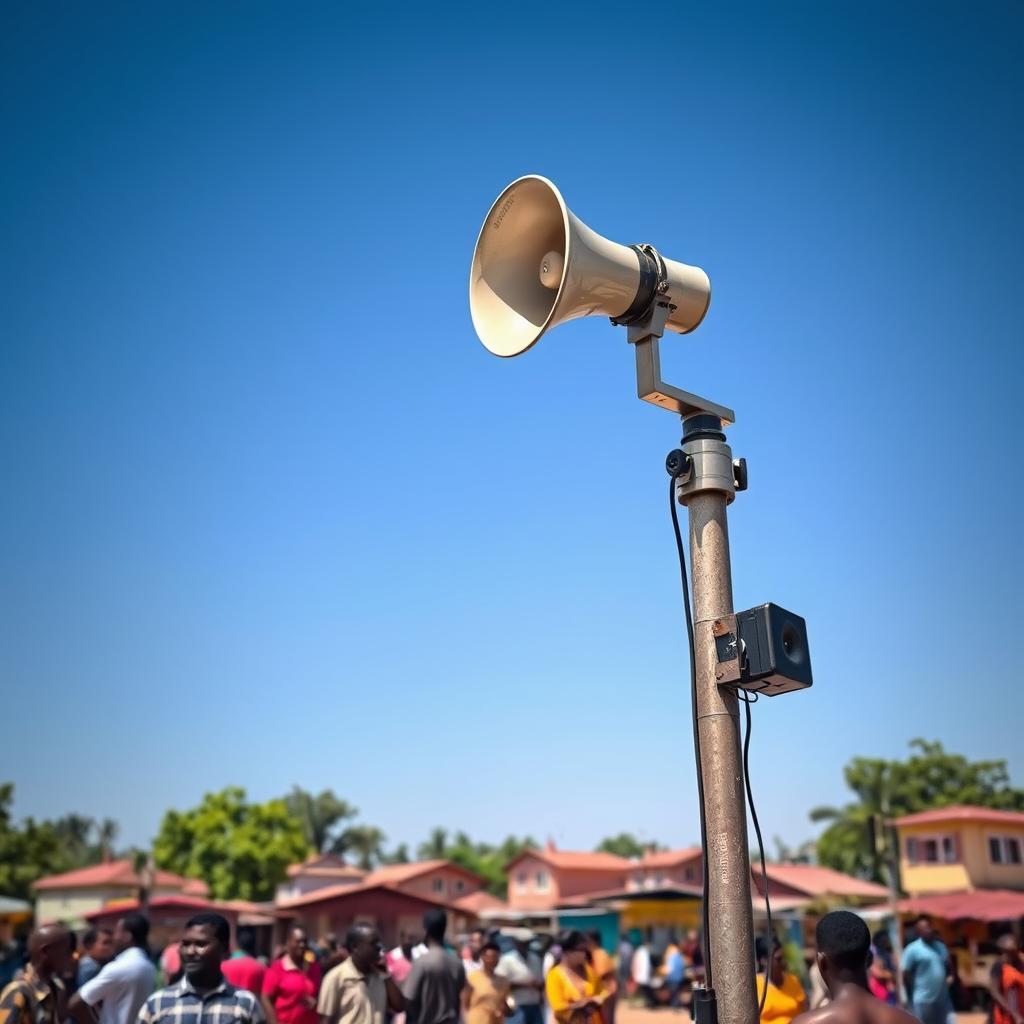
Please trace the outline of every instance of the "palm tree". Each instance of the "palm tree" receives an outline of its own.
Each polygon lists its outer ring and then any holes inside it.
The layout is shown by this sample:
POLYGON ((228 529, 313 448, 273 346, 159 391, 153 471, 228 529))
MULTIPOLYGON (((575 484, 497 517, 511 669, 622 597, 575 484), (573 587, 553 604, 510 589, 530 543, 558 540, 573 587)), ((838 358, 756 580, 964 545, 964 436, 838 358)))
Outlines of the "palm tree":
POLYGON ((358 815, 358 809, 343 799, 337 797, 332 790, 325 790, 316 795, 293 785, 293 791, 284 798, 289 811, 302 825, 307 843, 317 852, 338 852, 335 848, 338 837, 336 829, 341 823, 358 815))
POLYGON ((828 822, 829 826, 818 840, 818 857, 821 862, 845 873, 881 882, 886 878, 888 866, 892 858, 891 843, 887 823, 894 810, 893 791, 897 784, 892 763, 881 759, 858 758, 845 769, 846 782, 859 799, 842 807, 819 806, 810 811, 811 822, 828 822))
POLYGON ((427 840, 419 845, 417 851, 418 857, 422 860, 445 859, 448 846, 448 835, 447 830, 441 827, 435 827, 431 832, 427 840))
POLYGON ((381 829, 370 825, 355 825, 347 828, 335 842, 332 852, 343 854, 352 854, 361 870, 370 871, 380 861, 386 836, 381 829))
POLYGON ((76 867, 83 866, 90 861, 90 841, 95 824, 93 818, 79 814, 71 813, 59 818, 54 824, 54 830, 70 863, 76 867))
POLYGON ((97 845, 100 861, 112 860, 114 851, 113 846, 119 832, 119 824, 111 818, 105 818, 96 825, 97 839, 97 845))

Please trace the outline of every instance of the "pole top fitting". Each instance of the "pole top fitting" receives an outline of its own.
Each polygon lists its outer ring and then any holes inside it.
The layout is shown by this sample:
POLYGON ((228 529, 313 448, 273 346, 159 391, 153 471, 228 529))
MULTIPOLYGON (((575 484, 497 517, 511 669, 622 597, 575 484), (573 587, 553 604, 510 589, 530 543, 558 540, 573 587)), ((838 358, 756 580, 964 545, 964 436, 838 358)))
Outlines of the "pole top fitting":
POLYGON ((726 436, 724 432, 721 418, 713 414, 701 412, 683 417, 683 443, 699 440, 709 440, 726 441, 726 436))

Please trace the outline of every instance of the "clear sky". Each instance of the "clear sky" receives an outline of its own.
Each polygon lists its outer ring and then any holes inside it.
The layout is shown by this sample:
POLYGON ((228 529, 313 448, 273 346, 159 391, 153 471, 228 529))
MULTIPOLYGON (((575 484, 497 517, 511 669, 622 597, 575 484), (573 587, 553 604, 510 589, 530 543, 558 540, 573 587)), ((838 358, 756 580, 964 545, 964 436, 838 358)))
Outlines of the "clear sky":
POLYGON ((974 756, 1006 757, 1024 785, 1019 694, 1022 315, 1024 8, 1018 3, 810 3, 637 5, 5 4, 0 20, 0 672, 4 724, 0 776, 16 782, 18 814, 116 816, 126 842, 145 843, 165 810, 232 782, 263 799, 299 785, 337 790, 396 841, 416 842, 436 823, 494 840, 512 831, 582 847, 623 828, 675 844, 698 837, 682 618, 662 459, 679 442, 679 421, 637 401, 625 333, 596 318, 560 327, 520 360, 496 360, 475 339, 466 304, 471 247, 490 203, 512 178, 535 171, 555 180, 573 211, 602 233, 706 268, 715 287, 711 311, 698 333, 663 343, 665 378, 737 409, 731 443, 749 461, 750 489, 731 509, 737 607, 774 600, 808 619, 815 688, 755 707, 754 780, 766 833, 796 843, 812 834, 807 809, 846 798, 840 769, 853 754, 899 756, 918 734, 974 756))

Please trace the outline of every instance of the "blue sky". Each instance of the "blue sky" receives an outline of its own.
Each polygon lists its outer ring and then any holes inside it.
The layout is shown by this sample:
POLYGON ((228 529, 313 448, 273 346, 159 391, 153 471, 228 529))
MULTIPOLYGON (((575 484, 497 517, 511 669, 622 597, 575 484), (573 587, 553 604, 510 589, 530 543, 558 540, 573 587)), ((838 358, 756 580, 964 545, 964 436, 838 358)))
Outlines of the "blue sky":
POLYGON ((474 338, 466 297, 471 246, 492 198, 523 172, 552 177, 577 215, 614 240, 649 243, 710 273, 715 298, 702 328, 663 343, 665 378, 738 410, 730 442, 749 462, 751 486, 730 511, 737 607, 773 600, 807 617, 816 686, 755 708, 754 779, 765 833, 796 842, 812 834, 807 809, 845 798, 840 768, 854 754, 897 756, 920 734, 977 757, 1004 757, 1024 785, 1014 647, 1022 610, 1018 393, 1022 377, 1020 283, 1024 7, 1013 3, 682 5, 647 19, 627 4, 470 6, 225 4, 5 5, 0 34, 0 280, 0 678, 6 715, 0 776, 16 781, 18 813, 50 816, 71 810, 121 819, 125 841, 146 842, 165 810, 232 782, 263 799, 299 785, 335 788, 396 841, 416 842, 436 823, 495 840, 512 831, 583 847, 624 828, 674 844, 697 838, 684 638, 662 458, 679 440, 679 421, 637 401, 625 333, 596 318, 560 327, 520 360, 495 360, 474 338))

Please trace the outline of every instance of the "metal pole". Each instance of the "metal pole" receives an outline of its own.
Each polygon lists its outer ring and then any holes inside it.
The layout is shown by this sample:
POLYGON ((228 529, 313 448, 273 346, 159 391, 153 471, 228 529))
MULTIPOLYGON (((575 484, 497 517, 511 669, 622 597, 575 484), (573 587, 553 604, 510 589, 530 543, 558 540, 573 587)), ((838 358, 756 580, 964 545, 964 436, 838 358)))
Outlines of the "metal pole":
POLYGON ((739 705, 735 693, 717 682, 721 675, 713 631, 715 622, 734 612, 726 508, 735 495, 732 455, 717 417, 694 415, 684 421, 683 451, 690 456, 691 472, 679 482, 677 497, 688 507, 694 619, 698 730, 705 803, 709 889, 709 926, 710 958, 720 1024, 755 1024, 758 1018, 755 981, 753 917, 739 725, 739 705))

